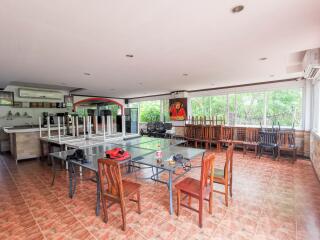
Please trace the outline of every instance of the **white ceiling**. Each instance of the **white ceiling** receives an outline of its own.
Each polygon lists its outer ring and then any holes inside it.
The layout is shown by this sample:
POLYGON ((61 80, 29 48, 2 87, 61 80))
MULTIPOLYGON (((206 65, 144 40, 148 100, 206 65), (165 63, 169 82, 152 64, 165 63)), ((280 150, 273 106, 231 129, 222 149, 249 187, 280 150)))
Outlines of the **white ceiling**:
POLYGON ((301 76, 301 72, 287 73, 288 57, 291 53, 320 46, 320 0, 245 0, 241 1, 195 0, 89 0, 30 0, 26 1, 12 0, 1 0, 0 17, 0 87, 4 87, 10 82, 14 81, 68 86, 88 89, 80 93, 92 95, 127 97, 166 93, 177 90, 189 90, 282 79, 301 76), (230 8, 242 3, 245 7, 243 12, 232 14, 230 8), (126 58, 125 54, 133 54, 135 58, 126 58), (267 61, 258 61, 262 57, 267 57, 267 61), (84 75, 87 71, 91 76, 84 75))

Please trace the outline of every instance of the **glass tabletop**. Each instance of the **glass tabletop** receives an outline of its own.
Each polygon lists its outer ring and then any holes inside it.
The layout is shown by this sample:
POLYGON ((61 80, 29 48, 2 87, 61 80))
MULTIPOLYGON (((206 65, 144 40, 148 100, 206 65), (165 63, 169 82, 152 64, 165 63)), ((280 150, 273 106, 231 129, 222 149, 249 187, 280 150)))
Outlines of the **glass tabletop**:
MULTIPOLYGON (((87 163, 82 163, 79 161, 72 160, 73 163, 82 166, 91 170, 96 171, 98 170, 98 159, 106 157, 105 156, 105 152, 106 150, 110 150, 114 148, 119 147, 120 146, 112 143, 105 143, 95 146, 88 147, 83 149, 86 157, 87 163)), ((131 156, 131 160, 133 161, 140 160, 144 156, 150 154, 155 155, 154 150, 138 148, 130 146, 123 146, 122 149, 129 152, 131 156)), ((52 157, 66 161, 68 155, 72 155, 76 150, 77 149, 73 149, 71 150, 66 151, 51 153, 50 156, 53 156, 52 157)))
POLYGON ((142 164, 163 169, 170 171, 174 171, 180 165, 177 163, 173 165, 169 163, 169 160, 172 160, 173 156, 177 154, 182 154, 184 158, 189 159, 191 159, 199 155, 203 154, 206 150, 204 149, 200 149, 187 147, 175 146, 171 146, 167 148, 162 150, 162 162, 160 163, 159 164, 156 158, 155 153, 149 154, 136 159, 136 162, 142 164))
POLYGON ((112 143, 114 143, 118 145, 125 146, 133 146, 138 145, 149 142, 155 141, 159 139, 160 138, 155 138, 143 136, 141 137, 131 139, 116 141, 112 143))
POLYGON ((186 142, 184 140, 170 139, 159 138, 153 141, 143 143, 135 145, 134 146, 141 148, 151 149, 157 151, 159 147, 159 145, 161 150, 162 150, 171 146, 173 146, 178 145, 186 142))
POLYGON ((88 139, 90 140, 74 141, 70 141, 63 143, 66 145, 70 148, 80 148, 82 149, 98 145, 102 145, 106 143, 105 142, 103 139, 88 139))

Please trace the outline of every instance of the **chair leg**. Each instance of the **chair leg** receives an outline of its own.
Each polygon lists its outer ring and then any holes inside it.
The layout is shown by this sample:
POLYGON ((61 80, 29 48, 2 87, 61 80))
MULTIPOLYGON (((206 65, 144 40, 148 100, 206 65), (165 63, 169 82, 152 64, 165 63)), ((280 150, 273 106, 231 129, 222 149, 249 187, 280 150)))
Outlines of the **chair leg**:
POLYGON ((203 208, 203 198, 201 199, 199 199, 199 227, 202 228, 202 222, 203 208))
POLYGON ((140 194, 140 190, 138 190, 137 195, 137 201, 138 209, 138 213, 141 214, 141 201, 140 194))
POLYGON ((213 192, 211 191, 209 195, 209 213, 212 214, 213 210, 213 192))
POLYGON ((108 215, 106 202, 104 197, 102 195, 101 197, 102 205, 104 217, 103 216, 103 220, 106 224, 108 221, 108 215))
POLYGON ((231 175, 229 189, 230 193, 230 197, 232 197, 232 177, 231 175))
POLYGON ((122 199, 120 202, 120 203, 122 215, 123 226, 122 227, 123 231, 126 231, 126 214, 125 203, 122 199))
POLYGON ((178 188, 177 193, 177 215, 178 217, 180 213, 180 209, 181 197, 181 192, 178 188))
POLYGON ((228 208, 228 183, 226 183, 225 186, 225 203, 228 208))

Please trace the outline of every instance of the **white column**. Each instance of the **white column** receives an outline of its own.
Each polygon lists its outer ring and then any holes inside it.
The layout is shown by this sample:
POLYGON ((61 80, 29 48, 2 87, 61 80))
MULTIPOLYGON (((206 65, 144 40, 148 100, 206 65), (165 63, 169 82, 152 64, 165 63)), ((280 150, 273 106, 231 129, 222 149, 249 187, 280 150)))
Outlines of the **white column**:
POLYGON ((59 116, 57 117, 58 123, 58 141, 60 144, 61 140, 61 135, 60 122, 60 117, 59 116))
POLYGON ((83 133, 85 139, 86 137, 86 118, 87 117, 83 116, 83 133))
POLYGON ((75 130, 74 125, 75 123, 74 116, 71 117, 72 123, 72 136, 75 137, 75 130))
POLYGON ((105 127, 106 117, 104 116, 102 116, 102 124, 103 138, 105 142, 106 136, 106 132, 105 129, 106 131, 105 127))
POLYGON ((39 131, 40 139, 42 137, 42 133, 41 122, 41 116, 39 116, 39 131))
POLYGON ((125 137, 126 135, 126 130, 125 115, 125 107, 123 107, 122 116, 122 136, 125 137))
POLYGON ((63 135, 65 136, 66 135, 66 131, 65 120, 65 116, 62 116, 62 118, 63 124, 62 122, 63 130, 63 135))
POLYGON ((160 100, 160 121, 164 122, 164 117, 163 104, 163 100, 160 100))
POLYGON ((50 123, 50 118, 51 117, 47 116, 47 126, 48 134, 48 138, 51 138, 51 134, 50 123))
POLYGON ((111 126, 112 116, 109 116, 108 114, 107 119, 107 129, 108 135, 111 135, 112 133, 111 126))
POLYGON ((79 119, 77 115, 76 118, 76 136, 79 137, 79 119))
POLYGON ((312 100, 313 96, 312 89, 312 84, 310 80, 306 80, 305 83, 305 85, 303 93, 303 97, 302 114, 302 126, 305 131, 308 131, 312 129, 312 123, 313 123, 312 119, 314 115, 318 114, 317 111, 312 111, 312 100))
POLYGON ((95 119, 95 125, 96 123, 95 128, 96 126, 95 130, 95 134, 98 134, 99 130, 98 132, 99 128, 98 121, 98 116, 95 115, 94 117, 95 119))

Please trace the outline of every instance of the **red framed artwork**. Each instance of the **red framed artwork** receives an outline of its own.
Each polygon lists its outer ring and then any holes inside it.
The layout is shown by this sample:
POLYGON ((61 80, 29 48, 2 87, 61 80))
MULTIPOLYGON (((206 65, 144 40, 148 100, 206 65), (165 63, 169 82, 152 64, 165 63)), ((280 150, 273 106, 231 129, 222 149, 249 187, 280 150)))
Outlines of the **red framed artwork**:
POLYGON ((169 106, 170 120, 173 121, 182 121, 186 120, 187 116, 187 98, 178 98, 174 99, 170 99, 169 102, 169 106))

